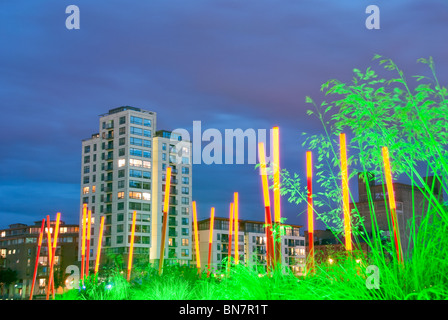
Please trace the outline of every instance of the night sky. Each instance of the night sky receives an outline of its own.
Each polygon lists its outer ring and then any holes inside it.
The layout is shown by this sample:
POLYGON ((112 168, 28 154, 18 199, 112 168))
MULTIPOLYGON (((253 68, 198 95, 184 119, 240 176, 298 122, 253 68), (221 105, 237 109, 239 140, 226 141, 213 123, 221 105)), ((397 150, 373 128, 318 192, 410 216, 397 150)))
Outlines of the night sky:
MULTIPOLYGON (((416 63, 418 58, 434 56, 440 82, 446 86, 448 79, 448 2, 444 0, 369 1, 365 0, 214 0, 90 1, 2 0, 0 4, 0 99, 1 114, 0 139, 0 229, 12 223, 32 223, 50 214, 53 219, 59 210, 65 223, 78 223, 81 171, 81 141, 99 130, 99 115, 113 108, 126 105, 154 111, 158 114, 158 129, 185 128, 191 132, 192 121, 202 121, 202 128, 231 129, 267 129, 280 126, 282 167, 301 174, 304 179, 305 155, 300 132, 318 133, 321 128, 316 118, 306 115, 305 95, 321 101, 320 85, 330 79, 351 80, 353 68, 365 69, 377 63, 370 61, 376 53, 393 59, 404 71, 407 77, 425 72, 426 66, 416 63), (372 4, 378 5, 381 11, 381 30, 369 30, 365 27, 366 7, 372 4), (69 30, 65 28, 66 6, 76 4, 81 12, 81 30, 69 30)), ((216 206, 216 216, 227 216, 234 190, 240 192, 240 219, 264 220, 260 178, 253 165, 201 165, 193 166, 193 199, 198 202, 199 218, 207 218, 211 206, 216 206)), ((306 225, 305 215, 297 216, 305 208, 291 205, 283 198, 282 203, 287 223, 306 225)))

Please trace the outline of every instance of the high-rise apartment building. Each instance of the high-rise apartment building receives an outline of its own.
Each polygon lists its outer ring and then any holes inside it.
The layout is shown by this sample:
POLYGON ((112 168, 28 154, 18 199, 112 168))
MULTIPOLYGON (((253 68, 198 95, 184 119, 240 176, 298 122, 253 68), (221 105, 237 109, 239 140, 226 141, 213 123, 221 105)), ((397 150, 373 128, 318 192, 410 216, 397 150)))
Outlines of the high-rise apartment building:
MULTIPOLYGON (((266 267, 266 236, 264 222, 247 220, 239 220, 238 244, 239 262, 251 267, 262 266, 266 267)), ((305 272, 305 238, 300 232, 301 226, 295 225, 289 225, 285 229, 285 233, 281 238, 281 249, 282 263, 290 268, 295 274, 300 275, 305 272)), ((223 260, 228 257, 229 247, 229 218, 215 217, 214 222, 213 235, 213 239, 210 268, 212 272, 220 272, 223 260)), ((201 269, 207 269, 209 244, 210 226, 210 218, 198 221, 199 249, 200 253, 201 269)), ((235 256, 235 234, 233 230, 231 253, 233 260, 235 256)), ((194 254, 193 259, 195 261, 195 249, 193 249, 194 254)), ((191 240, 194 241, 194 236, 191 240)))
POLYGON ((99 117, 99 132, 82 142, 82 152, 80 230, 82 233, 82 205, 86 203, 92 214, 90 257, 92 261, 95 257, 101 216, 105 216, 105 223, 102 248, 105 250, 101 257, 107 259, 107 253, 120 254, 126 259, 129 250, 133 212, 137 212, 134 245, 134 256, 153 262, 160 260, 160 245, 162 226, 162 212, 165 189, 166 167, 172 167, 169 213, 169 226, 167 232, 167 243, 165 257, 168 261, 172 258, 181 263, 188 263, 191 257, 191 245, 189 239, 192 225, 188 222, 192 191, 191 142, 185 141, 168 131, 156 131, 157 120, 156 113, 138 108, 126 106, 113 109, 99 117))

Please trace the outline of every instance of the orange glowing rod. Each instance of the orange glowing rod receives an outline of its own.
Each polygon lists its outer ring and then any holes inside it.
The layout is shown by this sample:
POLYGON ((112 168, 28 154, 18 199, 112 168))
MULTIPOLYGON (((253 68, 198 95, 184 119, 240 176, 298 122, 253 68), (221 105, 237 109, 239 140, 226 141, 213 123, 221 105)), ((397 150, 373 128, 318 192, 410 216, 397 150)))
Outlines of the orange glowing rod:
MULTIPOLYGON (((49 267, 52 259, 52 248, 51 229, 51 222, 50 217, 51 216, 47 215, 47 238, 48 256, 47 267, 49 267)), ((48 290, 54 289, 52 287, 48 287, 48 290)))
MULTIPOLYGON (((276 227, 280 226, 281 219, 280 184, 280 162, 279 139, 279 129, 277 126, 273 128, 273 161, 274 193, 274 220, 276 227)), ((276 234, 275 244, 279 244, 275 246, 275 261, 280 261, 281 257, 280 233, 278 231, 276 234)))
POLYGON ((104 225, 104 216, 101 217, 100 226, 99 237, 97 247, 97 253, 95 266, 94 273, 97 274, 99 267, 100 257, 101 253, 102 241, 104 225))
POLYGON ((232 235, 233 219, 234 205, 232 202, 230 205, 229 223, 229 228, 228 253, 228 270, 230 270, 231 253, 232 247, 232 235))
POLYGON ((133 217, 131 233, 130 245, 128 261, 127 280, 128 282, 130 279, 132 266, 133 258, 134 237, 135 233, 135 228, 137 212, 135 210, 133 213, 133 217))
POLYGON ((345 241, 346 251, 352 251, 351 229, 350 222, 349 196, 348 176, 347 161, 346 139, 346 136, 343 132, 340 135, 340 145, 341 167, 342 180, 343 198, 343 207, 344 219, 345 241))
POLYGON ((86 222, 87 208, 87 204, 83 204, 82 217, 82 238, 81 257, 81 277, 82 281, 84 281, 84 277, 85 271, 84 272, 85 262, 85 255, 86 235, 86 222))
POLYGON ((396 212, 396 204, 393 186, 392 180, 392 176, 390 166, 388 147, 383 147, 382 150, 387 188, 389 203, 391 214, 392 225, 394 233, 394 238, 397 256, 398 262, 403 264, 403 254, 401 244, 401 240, 399 231, 399 227, 396 212))
POLYGON ((307 176, 308 208, 308 226, 309 248, 309 264, 308 268, 312 274, 315 272, 314 267, 314 230, 313 209, 312 186, 312 152, 307 150, 306 157, 307 176))
POLYGON ((239 232, 239 224, 238 220, 239 210, 238 196, 238 192, 234 192, 234 221, 235 227, 234 225, 235 233, 235 241, 234 239, 235 247, 235 264, 238 264, 239 262, 239 236, 238 238, 239 232))
POLYGON ((215 208, 213 207, 212 206, 211 211, 210 227, 209 238, 209 244, 208 261, 207 278, 210 276, 211 255, 212 251, 213 236, 214 222, 214 218, 215 208))
POLYGON ((274 246, 272 230, 272 222, 270 206, 270 198, 269 191, 268 178, 266 168, 266 163, 264 145, 261 141, 258 145, 259 156, 260 166, 260 174, 262 179, 263 193, 265 209, 266 239, 267 256, 266 256, 268 271, 271 266, 275 265, 274 246))
MULTIPOLYGON (((55 229, 52 245, 53 246, 52 251, 52 257, 50 267, 49 282, 49 286, 54 286, 54 266, 56 258, 56 252, 58 237, 59 228, 60 220, 60 212, 57 213, 55 229)), ((47 292, 46 300, 49 300, 50 289, 47 292)), ((54 298, 55 293, 53 287, 53 300, 54 298)))
POLYGON ((194 232, 195 241, 196 255, 196 263, 198 271, 198 274, 200 274, 201 266, 200 257, 199 244, 198 233, 197 216, 196 201, 192 201, 193 214, 194 232))
POLYGON ((159 270, 159 275, 161 275, 163 266, 165 250, 166 231, 167 227, 168 213, 167 214, 169 203, 170 188, 171 180, 171 173, 172 169, 171 167, 167 167, 166 179, 165 190, 165 194, 163 210, 163 217, 162 234, 160 251, 159 270))
POLYGON ((42 219, 42 223, 39 235, 38 241, 38 245, 35 263, 35 267, 34 270, 32 283, 29 300, 33 300, 33 296, 35 284, 37 274, 39 258, 40 256, 41 246, 43 238, 45 223, 45 219, 42 219))
POLYGON ((90 252, 90 248, 91 230, 91 210, 88 210, 87 232, 86 247, 86 265, 85 272, 87 278, 89 276, 89 272, 90 252))

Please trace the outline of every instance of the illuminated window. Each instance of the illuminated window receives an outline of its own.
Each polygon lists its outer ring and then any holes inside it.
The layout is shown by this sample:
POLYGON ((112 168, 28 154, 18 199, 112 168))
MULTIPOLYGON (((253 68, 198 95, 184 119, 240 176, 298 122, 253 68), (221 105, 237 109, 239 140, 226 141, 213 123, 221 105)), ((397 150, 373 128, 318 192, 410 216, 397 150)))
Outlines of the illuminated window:
POLYGON ((146 168, 151 168, 151 162, 149 161, 143 161, 143 167, 146 168))
POLYGON ((6 236, 6 232, 4 231, 2 231, 0 235, 1 237, 5 237, 6 236))
POLYGON ((129 192, 129 198, 136 199, 141 199, 142 197, 142 193, 140 192, 129 192))
POLYGON ((61 227, 60 230, 61 235, 63 233, 67 233, 67 227, 61 227))
POLYGON ((182 246, 188 246, 189 244, 189 239, 187 238, 182 238, 182 246))
POLYGON ((119 159, 118 162, 118 167, 121 167, 125 166, 125 159, 119 159))
POLYGON ((95 193, 96 190, 96 186, 92 186, 92 193, 95 193))
POLYGON ((89 187, 84 187, 83 190, 83 194, 88 194, 89 192, 89 187))
POLYGON ((117 194, 117 198, 120 199, 124 199, 124 192, 118 192, 117 194))
POLYGON ((1 249, 0 252, 0 257, 5 258, 6 258, 6 249, 1 249))
POLYGON ((143 200, 149 200, 147 201, 151 200, 151 194, 149 193, 142 193, 142 196, 143 200))
POLYGON ((147 162, 145 161, 144 161, 136 159, 130 159, 130 166, 141 167, 142 167, 142 162, 147 162))

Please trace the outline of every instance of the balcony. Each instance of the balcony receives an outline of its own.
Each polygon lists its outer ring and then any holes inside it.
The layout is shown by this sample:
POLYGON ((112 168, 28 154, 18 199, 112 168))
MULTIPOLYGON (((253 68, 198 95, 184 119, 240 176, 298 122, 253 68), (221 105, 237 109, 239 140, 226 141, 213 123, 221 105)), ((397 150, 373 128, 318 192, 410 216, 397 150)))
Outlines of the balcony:
POLYGON ((113 160, 113 158, 114 160, 113 155, 109 155, 106 157, 106 160, 110 161, 108 160, 113 160))
POLYGON ((105 181, 113 181, 113 176, 107 176, 105 179, 105 181))
POLYGON ((105 149, 108 150, 113 150, 114 148, 113 144, 111 145, 107 145, 105 149))
POLYGON ((178 215, 178 211, 176 210, 171 210, 174 209, 172 206, 168 212, 169 215, 176 216, 178 215))
POLYGON ((112 171, 113 170, 113 166, 112 163, 109 163, 105 170, 108 171, 112 171))
POLYGON ((113 188, 111 187, 105 187, 104 190, 104 192, 109 193, 113 191, 113 188))
POLYGON ((171 184, 178 184, 178 179, 176 179, 172 177, 171 182, 171 184))
POLYGON ((169 204, 172 205, 178 205, 178 201, 176 200, 171 200, 170 198, 169 204))
POLYGON ((112 123, 107 123, 105 128, 107 129, 111 129, 114 128, 114 124, 112 123))
POLYGON ((178 226, 178 222, 175 220, 170 220, 168 223, 169 226, 172 227, 178 226))
POLYGON ((178 232, 172 229, 170 229, 169 232, 168 236, 169 235, 171 237, 176 237, 178 236, 178 232))

